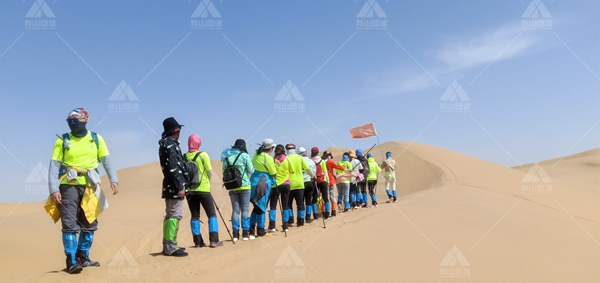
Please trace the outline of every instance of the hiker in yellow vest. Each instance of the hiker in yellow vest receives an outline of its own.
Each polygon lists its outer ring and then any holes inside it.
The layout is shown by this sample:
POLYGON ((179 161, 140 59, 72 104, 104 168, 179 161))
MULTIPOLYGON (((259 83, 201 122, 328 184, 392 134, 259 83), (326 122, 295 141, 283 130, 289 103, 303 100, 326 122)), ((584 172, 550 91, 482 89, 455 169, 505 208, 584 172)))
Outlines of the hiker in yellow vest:
POLYGON ((215 248, 224 244, 219 241, 218 232, 218 222, 215 209, 214 200, 210 191, 210 181, 212 173, 212 169, 209 155, 205 152, 200 151, 201 141, 200 137, 194 133, 188 137, 188 152, 184 156, 185 161, 192 161, 196 163, 198 168, 198 185, 190 183, 190 187, 187 191, 186 196, 191 215, 191 219, 190 224, 195 248, 200 248, 206 246, 201 236, 200 211, 200 207, 202 206, 208 218, 209 236, 209 247, 215 248))
POLYGON ((336 169, 337 180, 338 182, 337 186, 338 192, 338 202, 341 206, 342 202, 344 205, 344 212, 348 212, 350 208, 350 175, 349 171, 353 170, 353 166, 349 160, 349 152, 344 152, 342 159, 338 164, 346 170, 342 170, 336 169), (344 172, 347 174, 343 176, 344 172))
POLYGON ((68 114, 67 122, 71 131, 56 139, 49 169, 49 190, 52 200, 59 207, 62 227, 62 239, 66 258, 67 272, 72 274, 81 272, 83 267, 100 266, 98 262, 90 261, 89 254, 98 224, 97 219, 90 223, 81 206, 85 190, 91 188, 98 191, 99 177, 96 169, 101 162, 109 178, 113 195, 119 192, 116 170, 111 161, 107 147, 104 140, 101 136, 87 130, 86 125, 89 119, 89 114, 82 108, 76 108, 68 114), (76 233, 80 233, 78 242, 76 233))
MULTIPOLYGON (((300 155, 296 153, 296 146, 293 144, 287 144, 286 147, 287 157, 290 161, 294 173, 290 173, 290 198, 288 202, 289 213, 290 217, 288 223, 290 225, 294 224, 293 216, 292 201, 295 200, 297 207, 297 227, 301 227, 304 226, 306 207, 304 203, 304 181, 303 172, 309 168, 307 164, 300 155)), ((311 174, 313 172, 307 171, 311 174)))
POLYGON ((290 162, 286 157, 285 152, 285 148, 281 143, 275 147, 274 161, 277 170, 276 181, 276 186, 271 189, 270 201, 269 222, 268 230, 275 233, 276 228, 277 203, 280 201, 282 218, 282 227, 283 231, 288 231, 289 211, 288 205, 290 192, 290 180, 289 178, 290 174, 294 173, 290 162))
POLYGON ((371 153, 368 153, 367 156, 368 165, 370 168, 369 173, 367 177, 367 182, 369 193, 371 197, 372 205, 376 207, 378 206, 378 204, 376 198, 376 189, 378 174, 381 170, 379 166, 375 161, 371 153))

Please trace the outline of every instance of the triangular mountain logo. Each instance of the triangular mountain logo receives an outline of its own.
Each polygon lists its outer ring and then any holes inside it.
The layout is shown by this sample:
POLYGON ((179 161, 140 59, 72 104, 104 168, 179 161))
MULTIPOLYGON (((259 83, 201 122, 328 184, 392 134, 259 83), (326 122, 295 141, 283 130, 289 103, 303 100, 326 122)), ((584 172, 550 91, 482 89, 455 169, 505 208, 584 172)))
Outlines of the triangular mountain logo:
POLYGON ((291 81, 292 80, 288 80, 288 81, 282 88, 278 94, 275 99, 275 101, 287 101, 291 100, 292 96, 296 101, 304 101, 304 98, 296 87, 291 81))
POLYGON ((546 183, 551 182, 551 180, 545 171, 542 166, 541 166, 536 162, 529 170, 527 174, 524 178, 522 182, 532 183, 541 182, 539 181, 546 182, 546 183))
POLYGON ((448 87, 441 98, 440 101, 454 101, 458 98, 462 101, 470 101, 469 97, 467 95, 463 89, 457 82, 455 79, 448 87))
POLYGON ((25 182, 28 183, 39 183, 44 182, 48 180, 48 169, 40 162, 39 162, 36 167, 34 167, 32 171, 27 178, 25 182))
POLYGON ((27 13, 25 17, 29 18, 36 17, 42 17, 42 15, 44 15, 49 18, 54 18, 55 16, 47 4, 44 0, 36 0, 33 4, 30 9, 27 13))
POLYGON ((127 98, 131 101, 138 101, 137 97, 129 85, 123 80, 122 81, 116 88, 113 92, 109 99, 109 101, 122 101, 126 99, 124 98, 127 98))
POLYGON ((361 10, 357 16, 357 17, 362 18, 366 17, 369 18, 374 16, 374 14, 381 18, 385 18, 387 17, 383 10, 376 0, 368 0, 364 5, 361 10))
POLYGON ((194 12, 192 16, 192 18, 196 18, 200 17, 205 18, 203 17, 208 17, 209 13, 212 17, 216 18, 220 18, 221 16, 214 5, 210 0, 203 0, 198 6, 194 12))
POLYGON ((458 263, 462 266, 470 266, 470 265, 463 254, 462 253, 455 245, 447 254, 441 263, 440 266, 457 266, 458 263))
POLYGON ((541 16, 546 18, 551 17, 551 15, 541 0, 533 0, 529 5, 528 7, 522 16, 524 18, 536 18, 541 16))
POLYGON ((120 250, 116 253, 112 260, 110 261, 109 266, 124 266, 126 262, 131 266, 138 266, 138 265, 131 253, 128 250, 125 246, 122 246, 120 250))
POLYGON ((288 246, 282 253, 281 255, 275 264, 275 266, 291 266, 293 262, 294 266, 304 266, 304 264, 294 249, 290 246, 288 246))

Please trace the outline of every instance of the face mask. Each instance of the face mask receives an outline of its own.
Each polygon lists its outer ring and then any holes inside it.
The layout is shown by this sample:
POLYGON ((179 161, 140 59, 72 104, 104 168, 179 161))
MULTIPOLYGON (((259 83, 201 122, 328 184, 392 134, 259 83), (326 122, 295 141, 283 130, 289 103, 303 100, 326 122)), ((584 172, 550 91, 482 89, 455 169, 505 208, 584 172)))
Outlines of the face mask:
POLYGON ((69 124, 69 126, 71 130, 71 134, 76 137, 83 137, 88 134, 87 133, 86 124, 88 123, 83 122, 79 122, 81 123, 69 124))
POLYGON ((344 155, 342 160, 344 161, 348 161, 349 159, 350 158, 346 155, 344 155))

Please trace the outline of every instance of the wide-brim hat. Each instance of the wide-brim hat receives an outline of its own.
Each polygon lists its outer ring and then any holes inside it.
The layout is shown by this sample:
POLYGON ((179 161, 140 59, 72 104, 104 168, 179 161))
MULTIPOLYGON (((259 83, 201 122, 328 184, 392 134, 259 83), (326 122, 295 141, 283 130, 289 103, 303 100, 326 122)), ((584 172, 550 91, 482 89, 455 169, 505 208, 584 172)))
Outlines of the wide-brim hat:
POLYGON ((162 134, 162 137, 165 137, 171 135, 175 129, 183 127, 184 125, 179 124, 173 117, 168 117, 170 118, 166 118, 163 122, 163 128, 164 130, 162 134))
POLYGON ((357 158, 356 153, 354 150, 349 150, 349 152, 348 152, 350 157, 353 158, 357 158))

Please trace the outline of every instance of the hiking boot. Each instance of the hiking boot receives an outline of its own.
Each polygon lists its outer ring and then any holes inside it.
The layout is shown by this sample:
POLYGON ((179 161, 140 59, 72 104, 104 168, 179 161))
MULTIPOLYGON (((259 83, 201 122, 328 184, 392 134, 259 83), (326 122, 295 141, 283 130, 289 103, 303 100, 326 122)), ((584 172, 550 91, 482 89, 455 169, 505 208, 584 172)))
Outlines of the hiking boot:
POLYGON ((302 218, 298 218, 297 221, 297 227, 303 227, 304 225, 304 219, 302 218))
POLYGON ((388 203, 392 203, 393 199, 394 198, 390 198, 385 202, 388 203))
POLYGON ((378 206, 378 205, 377 201, 373 201, 372 205, 376 207, 378 206))
MULTIPOLYGON (((307 224, 312 222, 311 215, 312 214, 307 214, 305 218, 305 221, 307 224)), ((315 218, 316 220, 316 217, 315 218)))
POLYGON ((286 232, 288 231, 288 223, 284 222, 283 224, 282 222, 282 230, 286 232))
POLYGON ((244 232, 243 230, 243 235, 242 239, 243 241, 254 240, 255 238, 255 236, 250 234, 250 231, 246 230, 244 232))
POLYGON ((323 214, 323 218, 326 220, 330 218, 330 213, 328 212, 324 212, 323 214))
POLYGON ((397 199, 395 196, 393 199, 393 203, 397 203, 397 199))
POLYGON ((271 231, 275 230, 276 232, 276 222, 274 221, 269 221, 268 230, 271 231))
POLYGON ((210 244, 210 248, 214 248, 222 246, 224 246, 224 243, 220 241, 218 242, 211 242, 210 244))
POLYGON ((344 209, 343 211, 344 213, 349 212, 349 209, 344 209))
POLYGON ((181 249, 178 249, 171 254, 167 255, 168 256, 180 257, 184 257, 188 255, 189 254, 185 252, 181 249))
POLYGON ((314 216, 314 220, 320 219, 319 218, 323 215, 320 214, 315 214, 314 216))
POLYGON ((99 263, 95 261, 91 261, 86 254, 86 252, 82 250, 78 250, 76 254, 77 258, 77 262, 83 267, 99 267, 100 265, 99 263))
POLYGON ((67 267, 67 272, 70 274, 77 274, 81 272, 83 268, 82 265, 78 264, 74 264, 67 267))
POLYGON ((233 235, 233 240, 234 242, 239 240, 239 230, 234 230, 232 234, 233 234, 232 237, 233 235))
POLYGON ((256 235, 256 225, 252 226, 250 226, 250 230, 249 231, 250 235, 256 235))
POLYGON ((331 215, 331 217, 333 217, 337 216, 336 210, 332 210, 331 215))
POLYGON ((287 223, 290 227, 291 226, 294 225, 294 221, 293 217, 290 217, 287 223))

